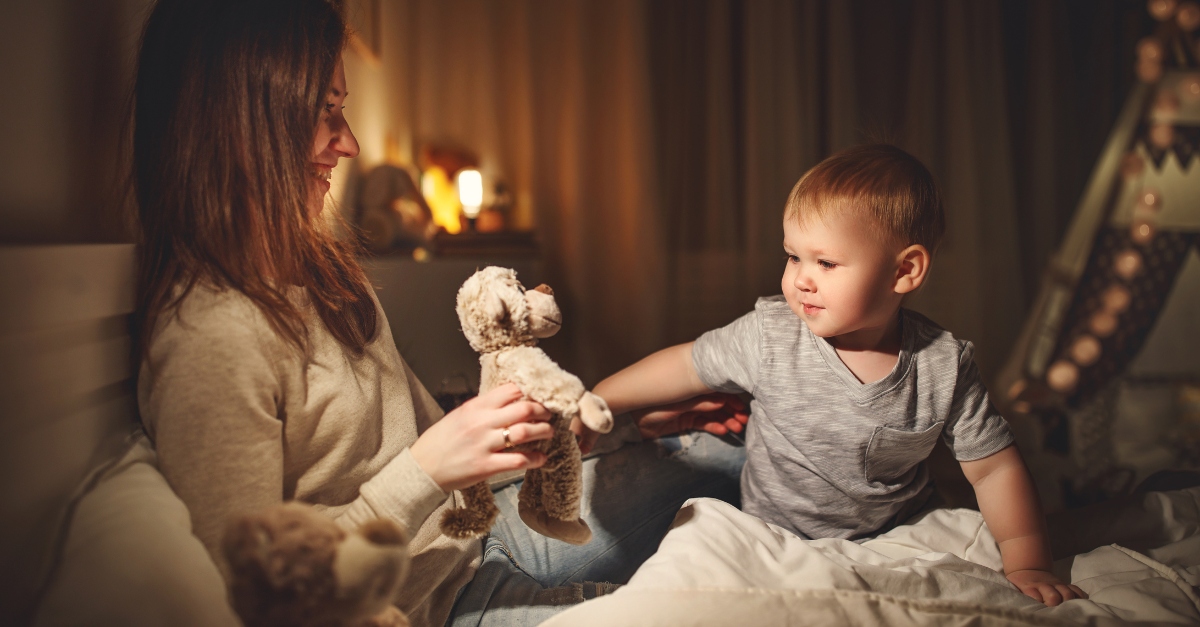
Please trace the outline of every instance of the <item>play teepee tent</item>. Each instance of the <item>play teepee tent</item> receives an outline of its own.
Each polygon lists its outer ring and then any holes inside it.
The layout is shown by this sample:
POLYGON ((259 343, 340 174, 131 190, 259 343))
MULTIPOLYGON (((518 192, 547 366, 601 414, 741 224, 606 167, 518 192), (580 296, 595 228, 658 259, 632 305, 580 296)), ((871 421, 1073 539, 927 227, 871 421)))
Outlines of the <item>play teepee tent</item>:
MULTIPOLYGON (((1080 475, 1094 479, 1113 474, 1110 427, 1116 389, 1126 381, 1156 382, 1179 391, 1200 382, 1200 168, 1193 165, 1200 157, 1200 73, 1196 68, 1197 48, 1192 34, 1200 24, 1200 8, 1190 5, 1198 14, 1171 13, 1157 32, 1139 43, 1137 67, 1139 81, 1128 98, 1095 167, 1064 238, 1049 267, 1040 292, 999 381, 996 400, 1006 415, 1038 421, 1063 452, 1073 455, 1080 475)), ((1200 423, 1193 432, 1178 431, 1179 438, 1196 437, 1196 452, 1200 454, 1200 423)), ((1109 492, 1125 490, 1136 474, 1127 472, 1122 486, 1108 485, 1109 492)), ((1177 462, 1183 464, 1200 462, 1183 455, 1177 462)))

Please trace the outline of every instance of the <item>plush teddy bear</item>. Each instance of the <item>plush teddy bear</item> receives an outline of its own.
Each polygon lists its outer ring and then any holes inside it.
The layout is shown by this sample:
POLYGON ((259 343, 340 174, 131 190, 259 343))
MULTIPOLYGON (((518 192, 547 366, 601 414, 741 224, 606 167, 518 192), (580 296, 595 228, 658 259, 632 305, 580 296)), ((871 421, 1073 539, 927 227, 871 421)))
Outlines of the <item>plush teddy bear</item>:
MULTIPOLYGON (((552 414, 553 438, 517 446, 517 450, 539 450, 548 457, 543 467, 527 470, 518 498, 519 515, 530 528, 546 536, 574 544, 584 544, 591 540, 591 530, 579 514, 582 494, 582 468, 580 451, 569 425, 577 415, 590 428, 603 434, 611 430, 614 419, 604 400, 586 390, 580 379, 559 367, 536 345, 537 339, 553 336, 561 326, 561 314, 550 287, 542 285, 528 292, 517 279, 514 270, 492 266, 478 271, 464 282, 457 296, 457 311, 463 331, 473 349, 481 354, 480 394, 509 382, 517 384, 526 398, 542 403, 552 414)), ((445 511, 439 525, 445 534, 458 538, 482 536, 488 532, 498 512, 487 483, 482 482, 462 490, 464 507, 445 511)))
POLYGON ((222 547, 230 569, 230 596, 232 605, 247 627, 409 627, 408 619, 391 601, 407 573, 409 561, 404 533, 395 523, 381 518, 362 524, 354 534, 344 530, 331 519, 305 504, 289 502, 233 519, 227 527, 222 547))

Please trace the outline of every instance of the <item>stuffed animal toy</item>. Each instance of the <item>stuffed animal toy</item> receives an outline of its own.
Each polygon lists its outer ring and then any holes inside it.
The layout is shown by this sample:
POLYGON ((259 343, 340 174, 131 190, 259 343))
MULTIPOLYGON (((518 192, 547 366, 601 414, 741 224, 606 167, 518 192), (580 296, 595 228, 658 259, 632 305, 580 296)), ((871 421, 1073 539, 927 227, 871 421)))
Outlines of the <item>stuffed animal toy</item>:
POLYGON ((230 596, 233 607, 247 627, 409 627, 408 619, 391 601, 407 573, 409 561, 404 533, 394 522, 379 519, 365 523, 351 534, 310 506, 292 501, 231 520, 226 530, 222 547, 230 569, 230 596))
MULTIPOLYGON (((550 287, 543 285, 527 292, 511 269, 487 266, 466 280, 457 295, 457 311, 463 331, 473 349, 481 354, 480 394, 509 382, 517 384, 526 398, 543 404, 552 414, 553 438, 520 445, 517 450, 539 450, 548 456, 544 466, 526 471, 517 504, 522 520, 537 533, 573 544, 585 544, 592 538, 589 526, 579 517, 582 492, 582 468, 580 451, 569 425, 575 417, 599 433, 611 431, 613 418, 604 400, 586 390, 579 378, 563 370, 535 345, 538 339, 553 336, 561 326, 561 314, 550 287)), ((440 523, 443 534, 458 538, 482 536, 488 532, 498 512, 487 483, 482 482, 462 490, 464 507, 445 511, 440 523)))

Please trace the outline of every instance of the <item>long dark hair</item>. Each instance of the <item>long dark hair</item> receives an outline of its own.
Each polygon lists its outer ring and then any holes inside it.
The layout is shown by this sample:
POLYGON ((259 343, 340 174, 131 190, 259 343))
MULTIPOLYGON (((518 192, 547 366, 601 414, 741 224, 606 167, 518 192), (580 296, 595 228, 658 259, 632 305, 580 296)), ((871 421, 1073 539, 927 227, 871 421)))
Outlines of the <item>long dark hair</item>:
POLYGON ((133 136, 133 179, 140 229, 138 300, 135 321, 139 356, 144 354, 158 317, 177 305, 198 283, 239 290, 256 304, 277 333, 301 350, 306 349, 308 330, 297 307, 286 297, 290 285, 304 286, 324 325, 341 343, 358 352, 375 336, 378 315, 352 241, 341 241, 308 209, 314 174, 311 163, 314 133, 346 38, 346 26, 337 4, 324 0, 159 0, 148 18, 142 38, 134 95, 133 136))

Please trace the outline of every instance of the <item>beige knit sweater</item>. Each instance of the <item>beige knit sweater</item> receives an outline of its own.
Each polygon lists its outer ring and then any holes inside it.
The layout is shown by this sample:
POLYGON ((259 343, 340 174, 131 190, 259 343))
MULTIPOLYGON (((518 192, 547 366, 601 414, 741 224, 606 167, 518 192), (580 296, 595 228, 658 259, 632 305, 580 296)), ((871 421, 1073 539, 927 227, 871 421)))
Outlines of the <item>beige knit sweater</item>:
POLYGON ((348 528, 375 517, 391 518, 410 532, 413 566, 396 602, 416 625, 444 625, 458 589, 470 579, 480 560, 480 542, 453 540, 440 534, 436 520, 452 500, 414 461, 408 447, 443 413, 399 355, 381 307, 377 334, 362 356, 355 356, 327 331, 301 289, 296 289, 293 301, 302 307, 311 340, 306 357, 273 332, 262 312, 240 291, 195 287, 173 315, 161 317, 139 373, 138 394, 141 417, 157 449, 162 472, 189 509, 195 532, 225 570, 219 551, 220 536, 229 516, 292 499, 311 503, 348 528))

